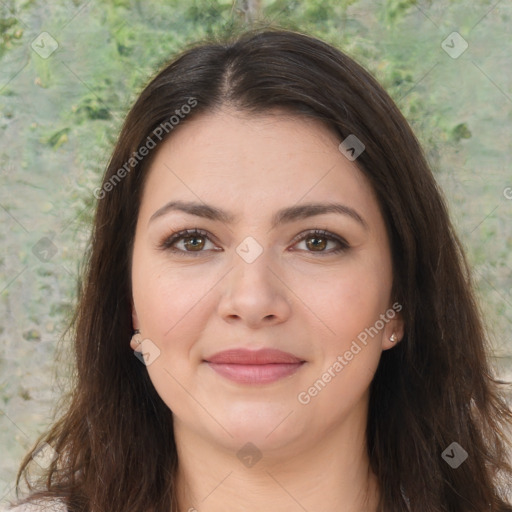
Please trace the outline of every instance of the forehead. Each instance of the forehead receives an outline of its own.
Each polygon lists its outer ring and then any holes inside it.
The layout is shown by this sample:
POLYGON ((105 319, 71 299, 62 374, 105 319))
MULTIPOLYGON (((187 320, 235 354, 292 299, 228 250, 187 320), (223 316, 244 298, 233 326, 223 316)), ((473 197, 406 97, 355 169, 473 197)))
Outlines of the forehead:
POLYGON ((304 118, 277 111, 256 116, 226 109, 220 111, 198 115, 182 125, 160 147, 150 167, 139 215, 151 216, 155 209, 174 199, 206 202, 240 215, 253 215, 259 211, 310 201, 342 202, 366 211, 366 215, 379 215, 378 206, 369 182, 356 164, 345 158, 338 148, 341 138, 317 119, 304 118))

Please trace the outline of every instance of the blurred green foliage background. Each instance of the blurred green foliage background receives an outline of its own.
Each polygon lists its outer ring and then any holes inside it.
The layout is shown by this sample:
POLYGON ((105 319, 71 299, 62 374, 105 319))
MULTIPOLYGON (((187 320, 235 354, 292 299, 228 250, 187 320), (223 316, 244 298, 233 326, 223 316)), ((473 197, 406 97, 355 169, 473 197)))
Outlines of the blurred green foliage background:
POLYGON ((71 363, 69 339, 63 338, 58 352, 58 341, 74 308, 77 273, 86 245, 95 201, 93 190, 98 186, 125 113, 150 77, 188 43, 255 24, 279 26, 305 32, 332 43, 356 59, 377 77, 404 113, 423 144, 435 174, 447 198, 455 224, 466 247, 493 346, 497 371, 501 377, 512 378, 512 228, 510 219, 512 211, 511 132, 512 110, 512 42, 509 28, 512 21, 512 3, 507 0, 377 0, 166 0, 44 1, 1 0, 0 5, 0 160, 1 164, 0 211, 2 251, 0 255, 0 460, 0 500, 12 494, 13 478, 19 462, 51 420, 57 398, 65 391, 71 363), (469 46, 459 57, 453 59, 441 45, 456 30, 469 46))

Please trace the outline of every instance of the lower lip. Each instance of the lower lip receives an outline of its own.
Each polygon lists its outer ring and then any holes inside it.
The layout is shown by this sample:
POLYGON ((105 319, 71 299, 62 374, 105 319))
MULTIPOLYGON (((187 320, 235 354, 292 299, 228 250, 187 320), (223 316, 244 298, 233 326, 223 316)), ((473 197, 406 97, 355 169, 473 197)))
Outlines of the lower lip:
POLYGON ((293 363, 277 363, 257 365, 230 364, 222 363, 214 363, 208 362, 209 366, 220 375, 228 379, 239 383, 252 384, 262 384, 271 383, 277 381, 293 374, 302 366, 303 362, 293 363))

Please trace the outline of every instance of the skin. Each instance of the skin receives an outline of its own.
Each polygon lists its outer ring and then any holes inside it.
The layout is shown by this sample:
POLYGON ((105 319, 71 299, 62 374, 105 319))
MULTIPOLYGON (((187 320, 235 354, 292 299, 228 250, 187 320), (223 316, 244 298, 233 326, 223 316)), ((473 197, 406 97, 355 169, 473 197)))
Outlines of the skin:
MULTIPOLYGON (((385 225, 376 199, 364 174, 337 149, 341 139, 316 120, 298 118, 279 111, 255 117, 225 107, 216 113, 203 114, 182 124, 160 148, 152 164, 143 194, 136 230, 132 266, 133 300, 133 326, 161 352, 146 368, 157 392, 173 412, 176 444, 179 458, 178 487, 180 510, 210 512, 230 510, 259 511, 263 510, 368 512, 376 510, 379 491, 375 476, 369 469, 365 436, 369 391, 382 351, 397 345, 388 339, 394 332, 400 340, 403 334, 403 318, 397 313, 355 356, 307 404, 299 403, 298 394, 309 389, 366 328, 372 326, 391 307, 392 263, 385 225), (214 372, 203 359, 217 352, 234 347, 256 348, 273 347, 293 354, 306 361, 296 373, 274 383, 254 385, 234 383, 214 372), (366 227, 348 215, 326 213, 271 227, 271 216, 280 208, 313 202, 339 202, 357 211, 366 227), (151 216, 172 199, 210 204, 239 217, 231 224, 172 210, 150 221, 151 216), (314 235, 294 242, 295 236, 321 228, 346 240, 350 247, 338 253, 330 252, 340 246, 332 240, 316 249, 314 235), (210 235, 178 240, 173 246, 180 254, 159 247, 160 242, 181 229, 202 229, 210 235), (235 251, 248 236, 260 245, 262 253, 250 264, 235 251), (263 457, 252 466, 242 463, 236 453, 249 442, 248 454, 263 457)), ((132 350, 141 350, 132 339, 132 350)))

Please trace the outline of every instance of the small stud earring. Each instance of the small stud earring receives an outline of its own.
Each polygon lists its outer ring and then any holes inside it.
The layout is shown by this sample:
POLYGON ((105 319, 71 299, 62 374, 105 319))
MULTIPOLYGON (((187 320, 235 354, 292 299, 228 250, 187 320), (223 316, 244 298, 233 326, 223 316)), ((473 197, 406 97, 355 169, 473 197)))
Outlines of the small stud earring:
POLYGON ((390 337, 391 338, 389 338, 392 343, 396 343, 398 340, 398 338, 394 332, 390 337))

